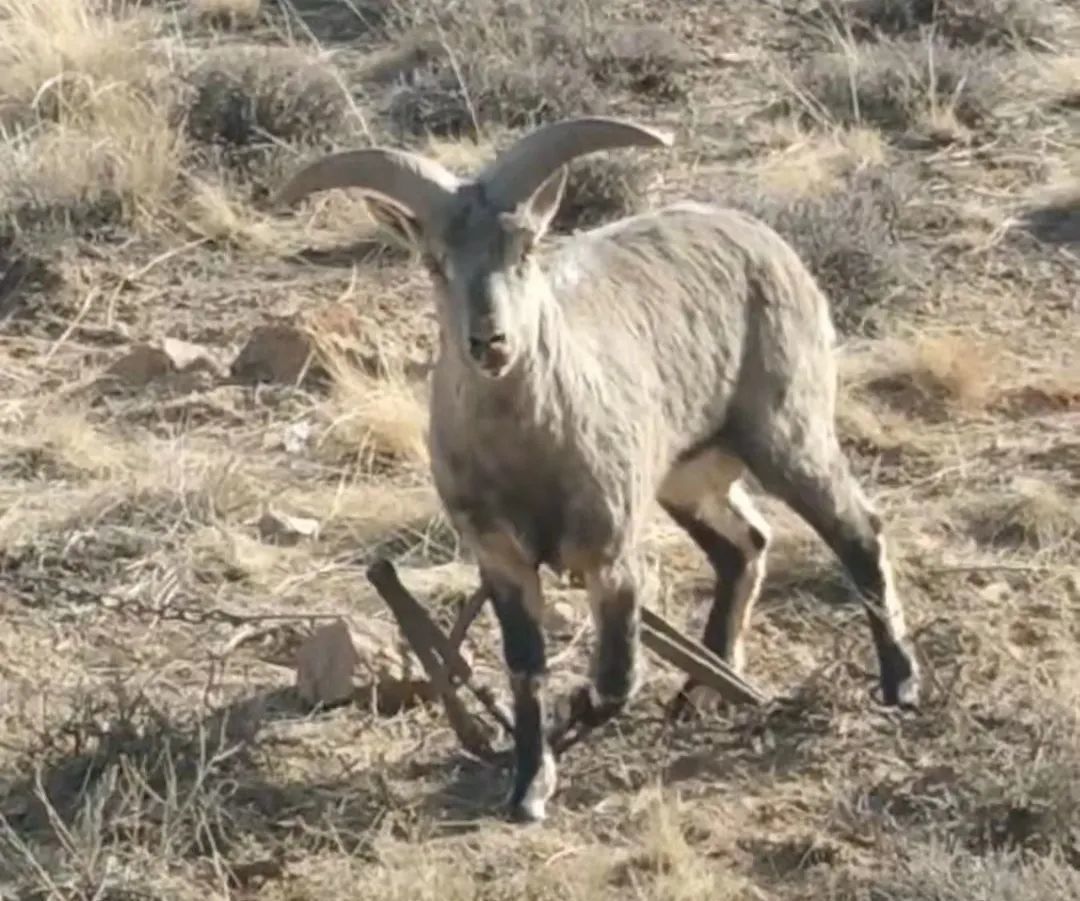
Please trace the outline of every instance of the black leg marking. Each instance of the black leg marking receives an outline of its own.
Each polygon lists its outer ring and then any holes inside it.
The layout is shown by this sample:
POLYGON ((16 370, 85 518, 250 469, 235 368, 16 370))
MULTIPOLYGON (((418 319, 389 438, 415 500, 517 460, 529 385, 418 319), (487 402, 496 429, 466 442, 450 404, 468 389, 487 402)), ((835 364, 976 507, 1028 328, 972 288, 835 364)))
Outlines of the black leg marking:
MULTIPOLYGON (((717 519, 712 521, 669 502, 662 501, 665 510, 705 554, 716 575, 712 602, 704 629, 703 643, 736 669, 741 671, 743 664, 742 641, 764 575, 765 557, 769 540, 769 528, 739 484, 731 484, 724 507, 710 514, 717 519)), ((677 719, 691 702, 690 694, 698 684, 690 677, 669 705, 668 716, 677 719)))
POLYGON ((844 538, 840 541, 838 553, 863 601, 878 659, 884 704, 891 706, 915 704, 918 700, 910 695, 917 687, 917 668, 912 650, 908 647, 903 627, 896 625, 899 602, 895 596, 885 555, 885 546, 877 516, 869 516, 864 534, 844 538))
POLYGON ((509 670, 514 703, 515 770, 510 803, 516 815, 523 819, 542 819, 546 793, 543 787, 534 783, 546 776, 545 769, 547 749, 544 728, 545 717, 543 687, 546 665, 544 641, 541 626, 526 605, 523 588, 492 579, 493 605, 501 627, 505 660, 509 670))
POLYGON ((797 512, 818 534, 842 562, 858 592, 869 617, 872 636, 879 661, 883 701, 888 705, 916 706, 920 687, 918 666, 907 639, 902 606, 894 590, 880 521, 863 495, 830 428, 808 424, 801 445, 792 447, 785 436, 769 441, 751 431, 728 436, 740 446, 741 454, 763 485, 797 512))
POLYGON ((634 691, 637 682, 640 627, 640 612, 634 587, 622 587, 598 601, 597 640, 592 679, 595 690, 604 706, 621 707, 634 691))
POLYGON ((746 570, 748 562, 745 556, 736 545, 700 518, 665 504, 664 508, 673 519, 705 554, 715 572, 714 595, 704 630, 703 643, 728 663, 732 662, 737 627, 731 622, 738 580, 746 570))
POLYGON ((590 674, 590 684, 579 688, 570 695, 568 706, 549 737, 556 754, 561 753, 588 733, 611 719, 623 709, 636 690, 639 676, 640 640, 640 602, 636 580, 628 572, 610 570, 589 573, 586 580, 597 633, 590 674))

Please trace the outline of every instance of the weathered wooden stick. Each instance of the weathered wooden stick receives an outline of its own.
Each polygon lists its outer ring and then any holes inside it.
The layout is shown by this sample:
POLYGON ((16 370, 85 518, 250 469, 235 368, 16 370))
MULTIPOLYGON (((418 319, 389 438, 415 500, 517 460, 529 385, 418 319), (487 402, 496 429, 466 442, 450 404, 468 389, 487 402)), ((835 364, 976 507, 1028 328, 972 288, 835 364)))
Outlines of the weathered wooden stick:
POLYGON ((462 607, 448 637, 449 644, 455 649, 459 648, 467 631, 480 612, 484 604, 490 596, 489 588, 483 583, 471 596, 462 607))
MULTIPOLYGON (((400 582, 392 565, 388 560, 382 559, 373 566, 385 565, 393 575, 397 587, 393 589, 400 608, 408 618, 414 633, 422 637, 424 642, 435 649, 452 678, 460 682, 468 682, 472 675, 471 667, 457 649, 460 642, 452 643, 430 616, 427 611, 400 582)), ((393 605, 384 594, 384 599, 393 605)), ((369 581, 371 577, 369 568, 369 581)))
POLYGON ((686 637, 653 611, 642 607, 642 625, 641 640, 644 645, 703 685, 712 689, 726 699, 734 703, 765 704, 768 698, 747 682, 716 654, 699 643, 686 637))
MULTIPOLYGON (((460 681, 507 733, 513 733, 513 723, 487 687, 474 685, 471 668, 458 651, 462 639, 447 638, 431 618, 428 612, 400 582, 390 561, 382 560, 377 563, 389 567, 395 586, 391 588, 392 598, 386 594, 387 583, 381 587, 372 579, 370 568, 368 578, 391 608, 410 644, 422 643, 437 654, 444 666, 454 666, 464 677, 460 681), (402 624, 402 614, 408 621, 409 627, 402 624)), ((475 618, 488 596, 486 587, 482 587, 472 595, 460 613, 454 627, 455 631, 464 632, 475 618)), ((460 704, 455 693, 454 702, 460 704)), ((442 692, 440 686, 436 684, 436 689, 442 692)), ((379 578, 390 578, 383 574, 379 578)), ((455 687, 451 680, 451 690, 455 687)))
POLYGON ((447 639, 427 616, 426 612, 401 583, 393 566, 388 560, 382 559, 370 565, 366 574, 369 581, 391 609, 402 631, 409 642, 442 700, 448 719, 464 748, 477 756, 490 757, 493 752, 488 739, 474 718, 470 715, 457 695, 448 671, 449 664, 441 662, 431 640, 433 631, 439 633, 443 645, 448 644, 447 639))

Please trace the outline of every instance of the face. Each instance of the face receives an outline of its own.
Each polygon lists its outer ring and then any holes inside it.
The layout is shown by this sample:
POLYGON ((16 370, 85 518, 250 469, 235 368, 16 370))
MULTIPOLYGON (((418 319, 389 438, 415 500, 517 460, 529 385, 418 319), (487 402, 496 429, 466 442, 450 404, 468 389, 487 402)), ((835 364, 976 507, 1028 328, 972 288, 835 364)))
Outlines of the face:
POLYGON ((499 379, 511 371, 532 336, 537 311, 536 288, 529 288, 534 276, 530 257, 535 233, 523 225, 520 216, 491 211, 480 204, 465 205, 442 235, 426 241, 426 262, 442 298, 444 322, 450 338, 458 343, 463 354, 486 378, 499 379))

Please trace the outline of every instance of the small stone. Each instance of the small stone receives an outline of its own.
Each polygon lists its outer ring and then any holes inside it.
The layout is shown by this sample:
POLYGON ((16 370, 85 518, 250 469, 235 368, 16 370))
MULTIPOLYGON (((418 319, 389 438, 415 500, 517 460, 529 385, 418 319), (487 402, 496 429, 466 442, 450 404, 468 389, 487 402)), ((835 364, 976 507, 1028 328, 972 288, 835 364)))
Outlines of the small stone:
POLYGON ((277 324, 258 327, 254 330, 230 367, 230 374, 236 379, 248 383, 267 382, 294 385, 301 383, 307 378, 321 375, 323 371, 317 360, 313 341, 307 333, 290 325, 277 324))
POLYGON ((562 600, 557 600, 547 605, 545 612, 545 626, 552 631, 558 633, 572 633, 578 625, 579 617, 579 608, 570 601, 562 600))
POLYGON ((269 508, 260 518, 257 525, 260 534, 263 539, 280 544, 295 544, 303 538, 314 539, 318 537, 320 523, 316 519, 286 514, 269 508))
POLYGON ((304 420, 290 425, 285 430, 282 439, 282 446, 287 453, 298 454, 304 451, 310 439, 312 430, 310 422, 304 420))
POLYGON ((207 373, 215 377, 221 374, 217 363, 207 349, 192 343, 172 338, 165 338, 160 344, 148 342, 137 344, 122 357, 112 363, 104 374, 103 381, 134 388, 143 387, 156 380, 179 374, 207 373))
POLYGON ((140 344, 132 348, 129 352, 109 366, 104 375, 105 379, 131 387, 140 387, 176 371, 175 365, 164 349, 148 344, 140 344))
POLYGON ((353 672, 359 658, 349 630, 344 620, 338 619, 314 632, 301 646, 297 653, 296 672, 297 677, 296 686, 299 695, 312 706, 337 704, 349 700, 354 693, 353 672))

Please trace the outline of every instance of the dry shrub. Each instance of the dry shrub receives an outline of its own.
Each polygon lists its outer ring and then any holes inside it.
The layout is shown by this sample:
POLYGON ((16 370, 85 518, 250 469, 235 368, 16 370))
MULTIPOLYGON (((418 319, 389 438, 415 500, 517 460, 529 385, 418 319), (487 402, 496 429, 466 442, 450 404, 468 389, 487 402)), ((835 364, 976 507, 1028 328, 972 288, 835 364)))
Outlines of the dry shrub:
POLYGON ((1004 96, 1005 85, 1000 54, 987 50, 953 47, 936 37, 925 40, 887 40, 871 47, 850 45, 840 51, 819 55, 805 64, 798 79, 800 99, 814 117, 827 119, 834 124, 855 125, 869 123, 888 131, 910 131, 945 140, 955 137, 957 131, 985 127, 1004 96))
POLYGON ((320 57, 299 49, 286 47, 232 46, 211 51, 190 76, 192 88, 187 120, 188 133, 196 140, 220 149, 227 163, 241 165, 262 157, 279 142, 314 143, 338 133, 349 118, 351 103, 347 92, 335 69, 320 57))
POLYGON ((153 32, 154 18, 144 14, 131 14, 123 4, 107 3, 104 10, 94 0, 0 0, 0 70, 5 74, 0 83, 0 108, 47 118, 69 117, 87 104, 110 102, 107 96, 117 85, 145 86, 156 71, 146 42, 153 32))
POLYGON ((553 223, 553 228, 561 232, 587 228, 644 210, 649 180, 655 169, 654 162, 635 158, 598 156, 580 159, 571 165, 564 197, 553 223))
POLYGON ((859 888, 834 896, 841 899, 871 899, 883 901, 982 901, 1036 901, 1077 897, 1080 892, 1080 872, 1060 859, 1043 857, 1032 859, 1020 852, 997 852, 986 855, 967 852, 948 843, 936 842, 909 846, 898 868, 893 873, 878 872, 862 879, 859 888))
POLYGON ((0 878, 21 897, 142 898, 166 896, 181 899, 198 897, 193 887, 199 883, 195 866, 188 861, 206 853, 206 848, 228 848, 239 838, 244 802, 237 795, 236 775, 245 758, 239 729, 226 721, 199 723, 190 715, 179 721, 132 686, 116 683, 75 700, 75 709, 51 733, 39 736, 41 745, 19 764, 20 780, 10 783, 11 797, 22 799, 25 810, 17 828, 0 818, 0 878), (36 786, 35 771, 40 771, 40 789, 36 786))
POLYGON ((402 134, 471 135, 491 124, 520 128, 568 116, 602 111, 611 89, 623 89, 665 100, 681 92, 680 74, 690 62, 689 54, 669 32, 658 26, 622 26, 574 0, 545 3, 535 0, 462 0, 436 11, 427 3, 401 4, 393 25, 406 44, 415 44, 417 33, 434 33, 439 40, 425 44, 426 52, 412 58, 416 68, 391 97, 387 114, 402 134))
POLYGON ((841 188, 843 180, 870 168, 880 168, 886 164, 886 148, 882 135, 876 129, 861 127, 831 130, 827 133, 806 133, 796 122, 766 130, 766 139, 771 144, 780 143, 780 147, 763 158, 758 169, 758 176, 766 190, 791 196, 821 194, 841 188))
POLYGON ((995 494, 972 499, 964 506, 968 532, 979 542, 992 547, 1046 551, 1076 545, 1080 540, 1080 503, 1062 487, 1041 479, 1018 477, 995 494))
MULTIPOLYGON (((658 100, 673 100, 681 98, 685 92, 682 76, 693 63, 693 54, 674 34, 661 25, 624 25, 602 30, 595 44, 579 45, 581 55, 594 79, 603 86, 620 88, 658 100)), ((567 34, 563 39, 566 46, 572 46, 577 37, 567 34)))
POLYGON ((736 190, 728 200, 766 221, 794 246, 831 301, 834 321, 841 332, 852 333, 875 328, 874 317, 902 292, 917 272, 915 261, 895 231, 897 222, 912 186, 900 174, 866 168, 829 194, 791 199, 736 190))
POLYGON ((1080 243, 1080 177, 1075 182, 1063 186, 1049 193, 1040 204, 1024 212, 1019 220, 1020 226, 1040 241, 1053 244, 1080 243))
POLYGON ((852 26, 853 33, 864 37, 874 35, 907 35, 929 26, 948 43, 956 45, 986 44, 990 45, 1007 44, 1012 45, 1037 43, 1052 36, 1056 5, 1046 0, 851 0, 851 2, 828 6, 824 11, 833 19, 852 26))
POLYGON ((453 137, 482 134, 485 125, 496 124, 513 128, 522 128, 579 114, 594 112, 601 106, 595 87, 583 73, 569 68, 554 60, 524 61, 516 63, 511 59, 496 59, 481 65, 475 61, 461 72, 462 78, 450 67, 437 64, 427 68, 392 94, 387 111, 390 121, 400 134, 453 137))
POLYGON ((252 25, 258 20, 261 10, 262 0, 190 0, 191 11, 197 19, 211 25, 233 28, 252 25))
POLYGON ((183 143, 171 124, 168 78, 151 49, 153 18, 127 13, 126 7, 109 7, 104 11, 87 0, 0 0, 0 68, 5 74, 0 87, 0 102, 14 128, 0 147, 0 216, 24 228, 49 224, 98 226, 153 211, 169 198, 179 172, 183 143))

